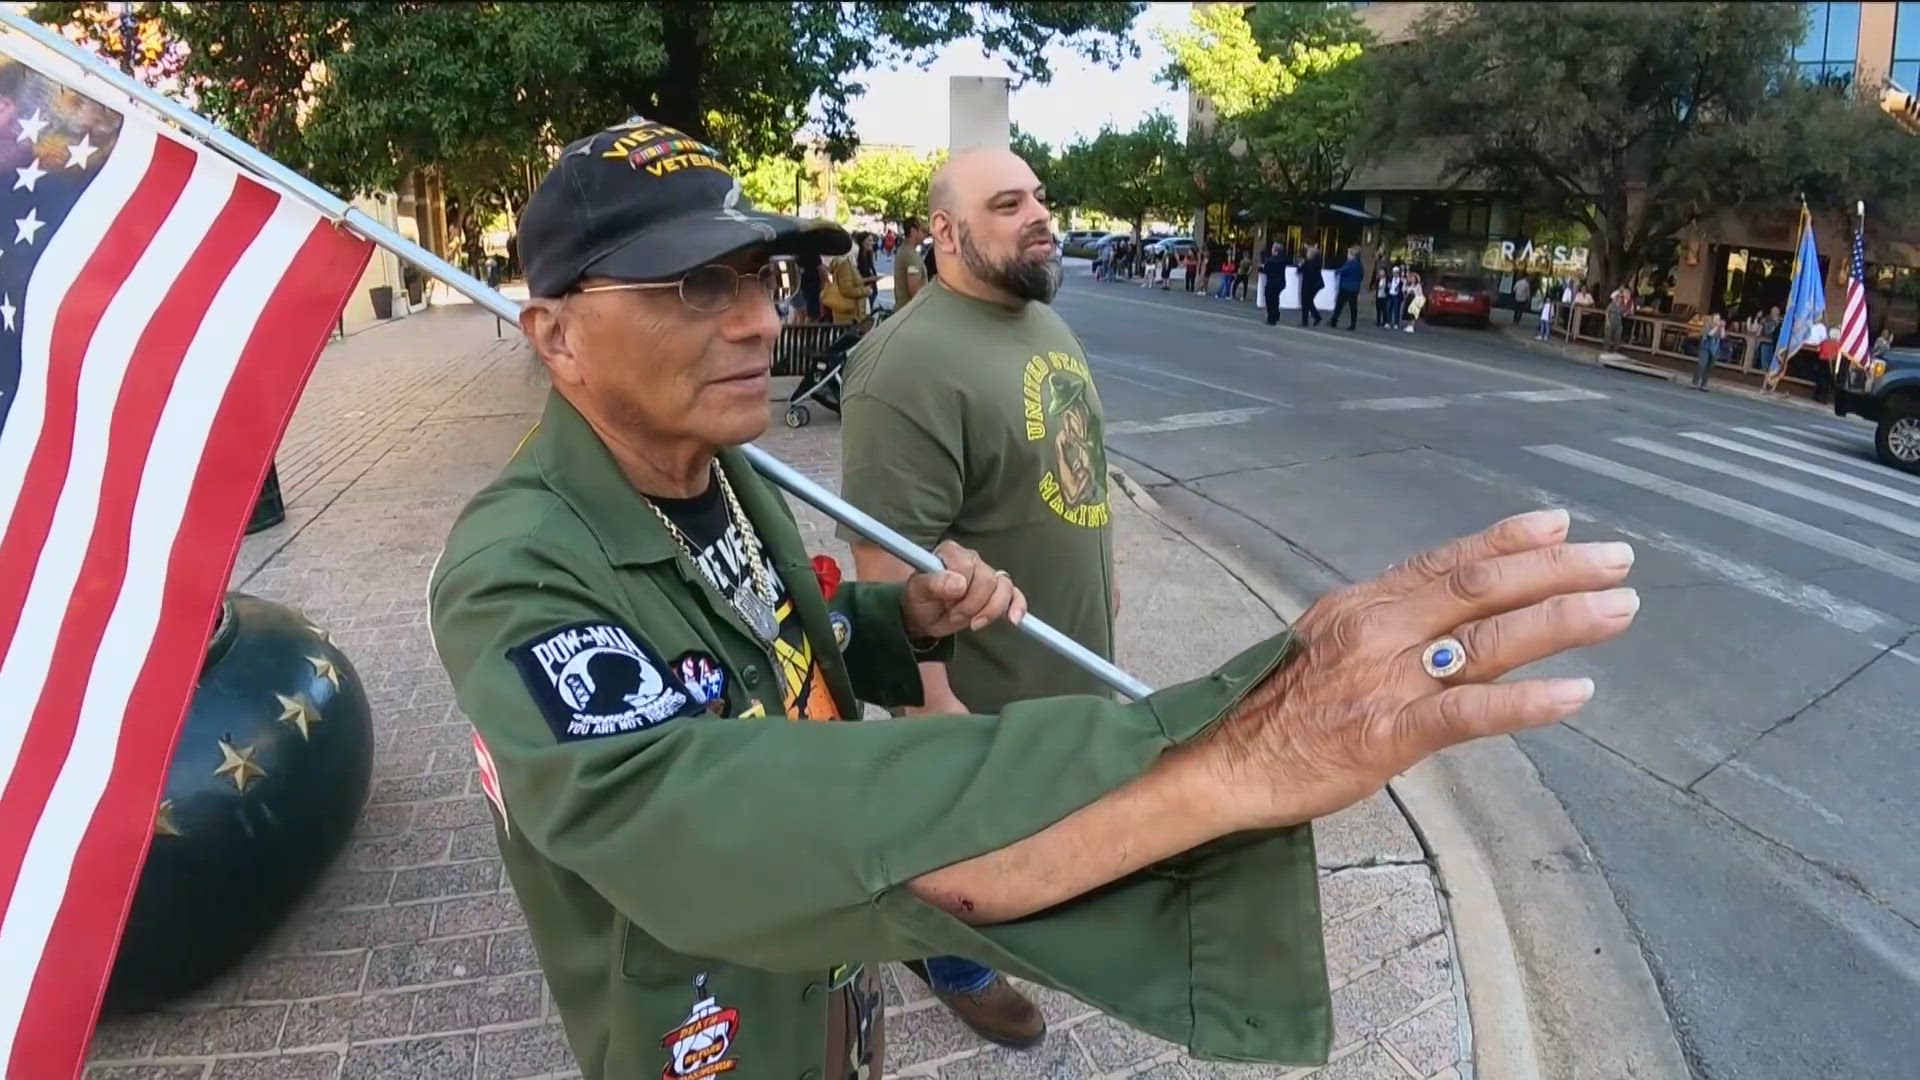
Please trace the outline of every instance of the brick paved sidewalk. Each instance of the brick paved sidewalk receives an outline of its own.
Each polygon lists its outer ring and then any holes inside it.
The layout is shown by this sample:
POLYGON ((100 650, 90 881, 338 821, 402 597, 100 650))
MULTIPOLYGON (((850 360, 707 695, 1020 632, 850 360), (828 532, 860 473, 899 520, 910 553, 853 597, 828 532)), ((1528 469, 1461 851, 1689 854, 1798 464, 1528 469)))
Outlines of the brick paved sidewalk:
MULTIPOLYGON (((537 416, 541 394, 516 337, 496 339, 493 317, 474 307, 447 306, 334 343, 324 355, 277 457, 289 520, 246 541, 232 587, 300 608, 354 660, 375 710, 375 786, 356 838, 307 906, 263 949, 205 994, 162 1013, 102 1023, 93 1043, 89 1080, 523 1080, 577 1076, 496 851, 489 810, 479 792, 466 732, 426 630, 424 582, 449 524, 467 498, 491 478, 537 416)), ((1191 1062, 1175 1046, 1148 1038, 1063 995, 1033 988, 1054 1028, 1042 1049, 1019 1055, 980 1045, 897 964, 887 970, 890 1064, 900 1077, 1215 1078, 1457 1078, 1469 1052, 1463 995, 1432 869, 1398 810, 1382 797, 1320 825, 1322 887, 1335 992, 1336 1061, 1317 1072, 1191 1062)), ((1123 610, 1120 661, 1155 685, 1203 670, 1277 625, 1271 614, 1198 551, 1115 496, 1123 610)), ((798 432, 775 426, 762 445, 825 484, 837 482, 837 424, 829 416, 798 432)), ((797 506, 811 547, 845 554, 820 514, 797 506)))

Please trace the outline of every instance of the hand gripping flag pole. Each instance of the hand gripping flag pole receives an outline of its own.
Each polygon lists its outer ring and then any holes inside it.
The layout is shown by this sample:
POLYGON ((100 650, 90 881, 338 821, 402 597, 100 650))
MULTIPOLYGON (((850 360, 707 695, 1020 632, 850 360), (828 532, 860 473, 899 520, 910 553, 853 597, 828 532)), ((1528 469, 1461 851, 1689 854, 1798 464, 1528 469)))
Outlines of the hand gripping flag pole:
MULTIPOLYGON (((519 306, 476 278, 464 272, 184 106, 109 65, 50 30, 7 6, 0 6, 0 23, 30 38, 162 116, 266 180, 282 188, 361 235, 444 282, 503 319, 518 323, 519 306)), ((917 570, 931 572, 944 569, 938 558, 759 448, 749 444, 742 449, 756 469, 786 491, 856 531, 917 570)), ((1024 633, 1091 673, 1121 693, 1136 700, 1147 696, 1152 688, 1030 614, 1017 625, 1024 633)))

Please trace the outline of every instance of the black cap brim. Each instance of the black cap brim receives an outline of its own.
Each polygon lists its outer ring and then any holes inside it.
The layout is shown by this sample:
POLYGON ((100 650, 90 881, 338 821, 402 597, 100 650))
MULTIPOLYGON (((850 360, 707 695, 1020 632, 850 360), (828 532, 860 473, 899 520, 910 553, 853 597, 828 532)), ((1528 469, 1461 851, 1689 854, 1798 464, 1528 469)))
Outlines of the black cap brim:
POLYGON ((580 275, 636 281, 664 281, 751 248, 764 247, 770 255, 833 256, 846 253, 853 246, 850 234, 832 221, 805 219, 748 209, 719 209, 703 208, 664 220, 645 229, 583 267, 580 275))

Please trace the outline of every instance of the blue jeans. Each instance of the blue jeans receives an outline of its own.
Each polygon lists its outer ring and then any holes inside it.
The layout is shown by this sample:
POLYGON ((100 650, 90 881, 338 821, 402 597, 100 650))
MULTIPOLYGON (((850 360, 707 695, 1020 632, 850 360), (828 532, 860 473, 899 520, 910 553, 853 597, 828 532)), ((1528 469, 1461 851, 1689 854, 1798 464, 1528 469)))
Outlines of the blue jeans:
POLYGON ((924 961, 929 981, 935 990, 951 994, 968 994, 980 992, 995 979, 996 973, 991 969, 968 959, 950 956, 927 957, 924 961))
POLYGON ((1770 371, 1776 346, 1776 341, 1769 339, 1762 339, 1756 343, 1755 352, 1755 365, 1757 371, 1764 372, 1770 371))
POLYGON ((1232 274, 1223 273, 1221 277, 1220 283, 1214 294, 1216 298, 1229 298, 1235 280, 1232 274))

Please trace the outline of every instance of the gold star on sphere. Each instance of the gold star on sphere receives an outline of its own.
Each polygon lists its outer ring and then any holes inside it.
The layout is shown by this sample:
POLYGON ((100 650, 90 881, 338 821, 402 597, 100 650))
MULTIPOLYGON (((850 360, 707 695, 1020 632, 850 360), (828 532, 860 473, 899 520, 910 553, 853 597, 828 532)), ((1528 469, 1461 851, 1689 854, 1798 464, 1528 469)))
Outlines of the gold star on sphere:
POLYGON ((291 698, 277 693, 274 695, 282 708, 278 721, 289 723, 301 732, 304 740, 310 740, 310 727, 320 721, 321 717, 308 699, 305 694, 297 694, 291 698))
POLYGON ((232 780, 238 792, 244 793, 250 783, 267 775, 264 769, 255 762, 254 757, 256 750, 252 744, 238 750, 223 738, 217 743, 222 756, 222 764, 213 771, 215 776, 226 776, 232 780))

